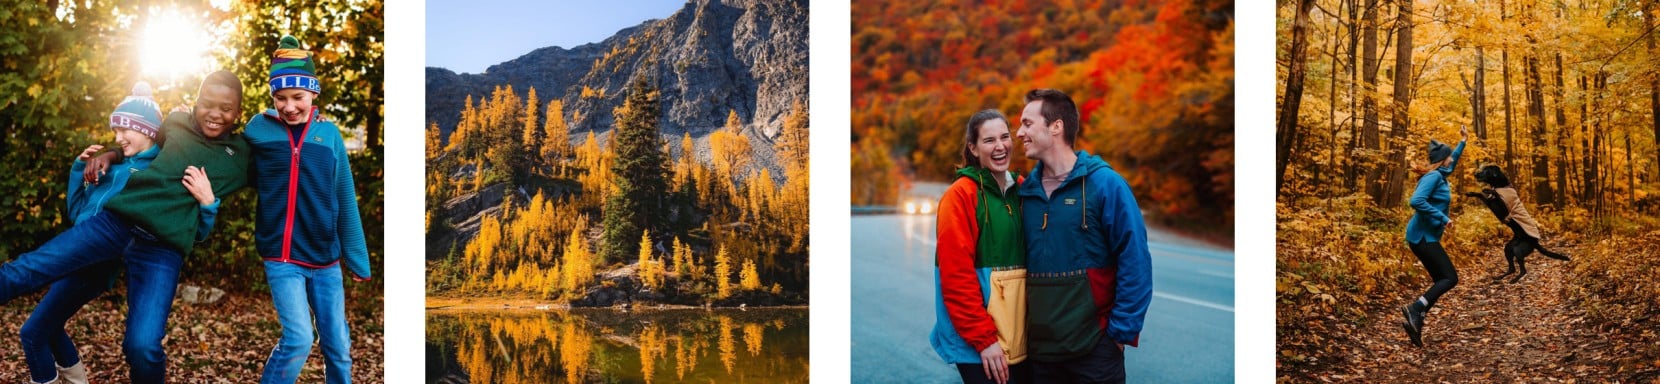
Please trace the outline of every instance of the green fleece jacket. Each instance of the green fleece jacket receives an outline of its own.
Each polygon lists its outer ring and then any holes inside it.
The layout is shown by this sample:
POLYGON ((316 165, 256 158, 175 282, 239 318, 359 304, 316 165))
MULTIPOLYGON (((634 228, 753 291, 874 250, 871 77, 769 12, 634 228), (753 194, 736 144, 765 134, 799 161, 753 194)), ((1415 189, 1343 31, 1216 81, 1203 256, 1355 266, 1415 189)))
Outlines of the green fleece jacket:
POLYGON ((198 234, 211 229, 199 227, 198 216, 202 206, 181 183, 186 167, 195 166, 204 169, 216 197, 222 197, 248 184, 251 155, 247 141, 238 133, 224 133, 218 138, 208 138, 201 133, 191 115, 184 112, 170 113, 163 124, 165 142, 160 153, 146 170, 132 173, 124 190, 103 208, 154 236, 183 255, 189 255, 198 234))

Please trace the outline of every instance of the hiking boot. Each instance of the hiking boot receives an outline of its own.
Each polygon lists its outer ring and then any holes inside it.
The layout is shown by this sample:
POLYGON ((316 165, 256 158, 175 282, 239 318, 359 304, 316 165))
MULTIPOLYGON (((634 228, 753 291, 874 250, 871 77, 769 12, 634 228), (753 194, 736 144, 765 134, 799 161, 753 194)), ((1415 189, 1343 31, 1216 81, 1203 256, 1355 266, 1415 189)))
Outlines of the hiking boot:
POLYGON ((88 384, 88 374, 83 360, 69 367, 58 367, 58 371, 60 379, 59 382, 67 384, 88 384))
POLYGON ((1421 339, 1421 331, 1423 324, 1423 312, 1415 307, 1415 303, 1406 305, 1403 309, 1404 320, 1403 327, 1410 338, 1412 344, 1419 347, 1423 346, 1421 339))

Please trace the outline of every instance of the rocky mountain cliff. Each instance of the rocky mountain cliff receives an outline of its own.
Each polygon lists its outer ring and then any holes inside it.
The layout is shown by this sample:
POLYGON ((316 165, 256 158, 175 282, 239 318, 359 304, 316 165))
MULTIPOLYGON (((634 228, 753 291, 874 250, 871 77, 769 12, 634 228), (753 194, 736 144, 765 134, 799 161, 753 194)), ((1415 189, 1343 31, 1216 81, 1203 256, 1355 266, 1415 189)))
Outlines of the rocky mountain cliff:
MULTIPOLYGON (((685 132, 699 138, 723 126, 729 111, 735 111, 746 124, 745 134, 753 141, 770 145, 794 101, 808 102, 808 5, 806 0, 691 0, 670 16, 621 30, 603 41, 566 49, 558 47, 540 48, 516 59, 492 66, 481 74, 458 74, 442 68, 427 68, 427 121, 437 122, 446 136, 455 126, 466 97, 485 98, 496 85, 511 85, 521 96, 534 86, 544 101, 556 96, 563 100, 573 140, 593 131, 603 134, 611 130, 612 108, 621 105, 628 82, 639 75, 656 82, 663 102, 662 133, 667 137, 678 137, 685 132)), ((771 159, 755 159, 764 167, 771 159)))

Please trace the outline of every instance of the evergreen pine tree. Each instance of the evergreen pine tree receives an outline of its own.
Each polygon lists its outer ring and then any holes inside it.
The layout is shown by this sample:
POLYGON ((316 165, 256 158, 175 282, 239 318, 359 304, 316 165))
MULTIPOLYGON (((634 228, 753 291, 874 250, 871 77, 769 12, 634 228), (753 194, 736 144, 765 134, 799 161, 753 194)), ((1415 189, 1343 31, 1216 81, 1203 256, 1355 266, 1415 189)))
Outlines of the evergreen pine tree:
POLYGON ((663 198, 667 188, 667 170, 662 141, 659 137, 659 117, 658 92, 643 79, 637 78, 632 84, 624 104, 614 110, 616 127, 613 132, 611 147, 616 155, 612 169, 617 190, 606 202, 604 216, 603 261, 625 260, 628 247, 634 240, 631 234, 650 229, 660 229, 664 213, 663 198))

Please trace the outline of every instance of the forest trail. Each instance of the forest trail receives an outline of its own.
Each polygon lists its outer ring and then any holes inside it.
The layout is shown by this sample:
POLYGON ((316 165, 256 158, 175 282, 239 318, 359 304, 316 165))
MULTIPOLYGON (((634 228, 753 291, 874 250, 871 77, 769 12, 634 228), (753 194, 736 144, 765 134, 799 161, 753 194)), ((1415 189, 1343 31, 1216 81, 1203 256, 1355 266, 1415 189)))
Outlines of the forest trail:
MULTIPOLYGON (((1413 297, 1403 293, 1401 300, 1368 306, 1369 321, 1359 326, 1339 348, 1348 360, 1333 371, 1317 375, 1315 379, 1328 382, 1409 382, 1413 383, 1472 382, 1601 382, 1625 378, 1612 371, 1617 349, 1601 332, 1586 325, 1585 312, 1566 300, 1563 291, 1568 262, 1549 259, 1536 253, 1529 258, 1530 273, 1515 285, 1493 279, 1506 268, 1502 255, 1496 248, 1480 256, 1478 267, 1459 270, 1460 284, 1444 296, 1426 318, 1422 349, 1412 345, 1402 328, 1400 307, 1413 297)), ((1565 247, 1558 250, 1573 257, 1579 248, 1565 247)))

